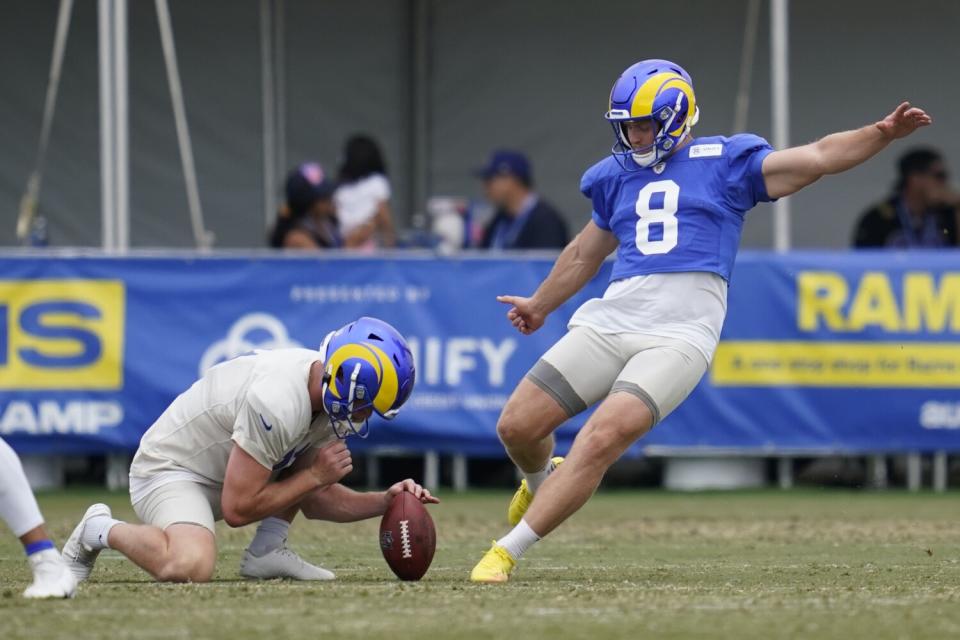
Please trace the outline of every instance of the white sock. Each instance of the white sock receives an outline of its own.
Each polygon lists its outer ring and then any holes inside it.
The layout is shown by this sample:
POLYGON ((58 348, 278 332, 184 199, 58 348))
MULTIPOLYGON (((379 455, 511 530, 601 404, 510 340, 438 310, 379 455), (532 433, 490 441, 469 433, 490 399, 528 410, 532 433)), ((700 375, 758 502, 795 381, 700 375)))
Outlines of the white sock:
POLYGON ((82 543, 92 549, 97 550, 109 548, 108 541, 108 536, 111 529, 115 526, 123 522, 105 515, 101 515, 89 519, 81 537, 82 543))
POLYGON ((275 517, 269 517, 260 522, 255 535, 248 548, 253 555, 260 557, 274 550, 282 547, 286 542, 290 525, 288 521, 275 517))
POLYGON ((519 560, 522 555, 535 543, 541 539, 527 523, 524 518, 506 536, 497 541, 498 545, 504 547, 510 554, 514 560, 519 560))
POLYGON ((44 521, 25 475, 20 461, 16 454, 9 445, 0 438, 0 519, 4 520, 18 538, 41 525, 44 521))
POLYGON ((555 470, 556 466, 551 459, 547 463, 543 469, 539 471, 530 473, 526 472, 523 472, 525 478, 527 482, 527 486, 531 493, 535 493, 551 473, 555 470))
POLYGON ((55 548, 51 549, 46 549, 28 556, 28 560, 32 570, 36 576, 39 566, 45 563, 62 564, 63 562, 59 551, 55 548))

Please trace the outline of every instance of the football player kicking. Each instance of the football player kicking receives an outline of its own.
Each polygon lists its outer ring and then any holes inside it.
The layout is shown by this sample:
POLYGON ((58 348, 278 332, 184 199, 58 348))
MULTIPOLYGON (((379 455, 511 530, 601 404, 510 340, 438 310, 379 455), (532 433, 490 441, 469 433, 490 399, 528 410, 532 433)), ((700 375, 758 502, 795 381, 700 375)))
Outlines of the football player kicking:
POLYGON ((73 597, 76 589, 76 580, 63 560, 46 530, 43 518, 23 470, 21 462, 11 447, 0 438, 0 517, 20 540, 23 546, 33 573, 33 582, 23 593, 23 597, 40 599, 73 597))
POLYGON ((309 519, 349 522, 382 515, 393 495, 409 490, 423 502, 438 502, 429 492, 408 478, 383 492, 357 493, 337 483, 352 470, 351 454, 342 440, 351 435, 366 436, 372 412, 390 420, 413 391, 415 372, 411 353, 403 337, 386 322, 364 317, 328 335, 318 351, 299 349, 259 351, 214 366, 189 389, 176 398, 143 437, 130 469, 130 492, 134 511, 145 524, 131 524, 115 520, 106 504, 91 505, 65 545, 63 555, 79 582, 88 578, 99 552, 107 547, 118 550, 160 582, 208 581, 213 574, 216 556, 214 521, 222 519, 234 527, 260 522, 254 538, 244 554, 239 573, 250 578, 334 579, 334 573, 306 562, 285 546, 289 524, 299 510, 309 519))
POLYGON ((690 76, 679 66, 666 60, 646 60, 629 67, 614 84, 606 117, 616 134, 612 156, 591 167, 582 178, 581 191, 593 203, 592 219, 561 254, 549 275, 531 297, 502 296, 497 299, 511 306, 506 317, 524 335, 538 330, 550 314, 594 277, 604 259, 617 248, 610 284, 602 298, 587 301, 571 318, 568 333, 546 352, 519 384, 501 413, 497 429, 508 453, 525 476, 508 509, 508 519, 515 527, 492 547, 471 572, 473 582, 505 583, 523 553, 585 504, 614 460, 685 400, 705 372, 717 346, 726 310, 727 289, 745 214, 757 203, 791 195, 825 175, 843 172, 866 161, 893 142, 932 122, 927 113, 904 102, 882 120, 855 130, 832 134, 812 143, 776 152, 757 135, 693 138, 690 132, 699 116, 690 76), (566 459, 552 458, 554 431, 561 423, 599 401, 599 406, 578 434, 566 459))

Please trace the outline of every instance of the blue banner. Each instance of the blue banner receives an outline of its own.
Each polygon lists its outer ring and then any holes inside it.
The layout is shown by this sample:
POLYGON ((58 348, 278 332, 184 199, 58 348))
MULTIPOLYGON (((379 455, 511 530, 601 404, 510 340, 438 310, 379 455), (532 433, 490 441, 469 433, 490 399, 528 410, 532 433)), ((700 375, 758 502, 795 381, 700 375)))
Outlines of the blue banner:
MULTIPOLYGON (((541 354, 564 334, 566 321, 580 303, 603 292, 610 265, 531 337, 513 331, 496 294, 530 294, 552 267, 552 258, 433 258, 271 257, 3 257, 0 265, 0 435, 21 453, 95 453, 136 450, 141 436, 172 399, 213 364, 255 348, 291 346, 317 347, 326 333, 363 314, 388 320, 409 338, 418 363, 417 389, 396 420, 375 422, 370 440, 350 443, 357 450, 379 446, 503 456, 495 431, 496 417, 512 389, 541 354)), ((788 255, 744 252, 738 260, 730 290, 728 319, 712 369, 687 401, 631 451, 632 455, 704 449, 762 453, 795 453, 960 450, 960 273, 952 253, 799 253, 788 255)), ((579 416, 558 431, 559 448, 564 451, 587 416, 579 416)))

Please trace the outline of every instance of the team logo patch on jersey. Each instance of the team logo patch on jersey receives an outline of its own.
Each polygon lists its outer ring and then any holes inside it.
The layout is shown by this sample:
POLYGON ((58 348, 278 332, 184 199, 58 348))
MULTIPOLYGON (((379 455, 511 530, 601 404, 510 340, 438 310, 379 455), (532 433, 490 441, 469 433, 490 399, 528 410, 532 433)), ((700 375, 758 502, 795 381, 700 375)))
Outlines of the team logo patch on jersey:
POLYGON ((722 155, 723 149, 723 144, 702 144, 691 146, 689 152, 689 158, 710 157, 718 157, 722 155))

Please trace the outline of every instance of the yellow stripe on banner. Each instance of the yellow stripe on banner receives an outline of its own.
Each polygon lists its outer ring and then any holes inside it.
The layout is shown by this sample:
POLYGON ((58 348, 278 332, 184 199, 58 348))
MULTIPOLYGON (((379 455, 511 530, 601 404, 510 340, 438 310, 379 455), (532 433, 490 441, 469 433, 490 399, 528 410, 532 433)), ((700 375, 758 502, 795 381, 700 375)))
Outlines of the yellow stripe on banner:
POLYGON ((905 343, 724 341, 719 344, 711 369, 711 380, 714 385, 743 386, 889 387, 960 388, 960 343, 905 343))
POLYGON ((0 280, 0 352, 0 400, 5 399, 5 390, 118 390, 123 388, 124 343, 126 311, 125 284, 121 280, 54 279, 34 280, 0 280))

